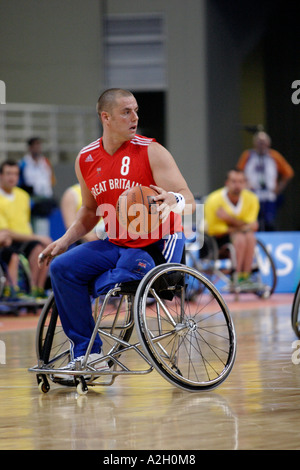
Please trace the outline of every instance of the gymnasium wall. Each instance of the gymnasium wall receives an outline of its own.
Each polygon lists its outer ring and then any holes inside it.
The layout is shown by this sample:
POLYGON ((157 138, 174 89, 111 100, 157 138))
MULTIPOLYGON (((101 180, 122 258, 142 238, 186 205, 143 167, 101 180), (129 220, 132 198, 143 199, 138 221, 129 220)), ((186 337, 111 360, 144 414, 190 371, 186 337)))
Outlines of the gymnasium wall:
MULTIPOLYGON (((11 0, 0 4, 1 27, 0 32, 0 43, 2 47, 0 58, 0 78, 7 84, 7 102, 23 102, 94 106, 99 94, 105 88, 104 79, 104 71, 102 19, 104 14, 124 13, 129 14, 159 12, 165 13, 167 29, 167 76, 168 83, 166 92, 166 144, 173 154, 194 192, 207 191, 206 108, 205 81, 204 10, 205 2, 189 0, 182 2, 178 0, 157 1, 137 0, 118 1, 90 0, 85 1, 75 0, 27 0, 25 10, 23 0, 11 0)), ((64 164, 57 169, 67 173, 64 164)), ((57 185, 62 189, 59 180, 57 185)))
POLYGON ((1 79, 5 81, 7 89, 7 102, 14 103, 37 103, 94 106, 95 99, 101 86, 101 27, 99 2, 94 0, 50 0, 29 0, 25 2, 21 0, 11 0, 0 3, 0 16, 1 20, 0 37, 1 50, 0 59, 0 71, 1 79))
MULTIPOLYGON (((251 136, 243 130, 243 125, 262 122, 273 138, 274 145, 291 161, 298 173, 286 193, 281 219, 280 229, 299 230, 298 208, 293 202, 294 194, 298 195, 299 173, 299 108, 291 103, 291 81, 298 79, 298 27, 289 3, 276 0, 271 2, 254 0, 247 3, 230 0, 134 0, 49 0, 11 0, 0 3, 0 79, 6 83, 7 102, 82 105, 94 108, 97 97, 104 88, 103 19, 105 14, 163 13, 166 20, 166 51, 167 85, 165 91, 165 143, 176 159, 193 192, 203 195, 223 184, 226 172, 235 162, 251 136)), ((73 171, 73 163, 67 163, 57 168, 59 196, 73 171)))

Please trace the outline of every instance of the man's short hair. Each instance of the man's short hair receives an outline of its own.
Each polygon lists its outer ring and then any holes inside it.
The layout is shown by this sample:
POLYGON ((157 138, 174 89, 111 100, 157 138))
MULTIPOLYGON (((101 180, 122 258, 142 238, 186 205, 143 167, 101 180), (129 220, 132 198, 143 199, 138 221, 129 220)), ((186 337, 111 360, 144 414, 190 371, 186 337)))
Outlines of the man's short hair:
POLYGON ((30 147, 37 142, 41 142, 41 139, 38 137, 32 137, 27 140, 27 145, 30 147))
POLYGON ((242 174, 245 176, 244 170, 236 167, 235 167, 231 168, 231 169, 227 171, 226 175, 226 179, 228 179, 231 172, 234 172, 242 174))
POLYGON ((3 172, 4 167, 7 166, 15 166, 19 167, 18 163, 16 163, 18 162, 12 159, 8 159, 1 162, 0 167, 0 174, 4 173, 3 172))
POLYGON ((113 105, 118 97, 130 97, 134 95, 128 90, 126 90, 119 88, 112 88, 103 92, 100 96, 97 102, 97 107, 96 105, 97 112, 101 120, 101 113, 102 111, 106 111, 111 112, 113 105))

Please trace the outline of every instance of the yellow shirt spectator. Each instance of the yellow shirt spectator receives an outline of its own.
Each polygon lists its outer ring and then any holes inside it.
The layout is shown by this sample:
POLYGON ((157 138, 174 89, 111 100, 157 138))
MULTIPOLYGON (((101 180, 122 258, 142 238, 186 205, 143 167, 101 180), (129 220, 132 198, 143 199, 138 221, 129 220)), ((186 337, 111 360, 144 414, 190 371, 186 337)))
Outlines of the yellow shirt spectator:
POLYGON ((32 234, 32 229, 30 221, 30 198, 27 192, 15 186, 10 194, 6 194, 1 188, 0 191, 0 229, 7 229, 21 234, 28 235, 32 234))
MULTIPOLYGON (((68 188, 64 193, 61 200, 61 210, 63 219, 66 229, 68 229, 75 219, 77 213, 82 205, 82 199, 81 188, 79 183, 77 183, 68 188)), ((102 217, 98 223, 94 230, 93 230, 84 237, 84 241, 91 241, 106 237, 105 231, 105 227, 104 222, 102 217)))
POLYGON ((71 189, 76 195, 77 206, 76 207, 76 213, 79 210, 82 204, 82 200, 81 189, 79 184, 74 184, 71 188, 71 189))
POLYGON ((216 215, 219 208, 223 208, 228 214, 233 216, 237 219, 242 221, 247 224, 254 222, 257 220, 259 209, 259 201, 256 195, 252 192, 246 189, 241 191, 238 203, 235 205, 231 202, 227 196, 227 188, 225 187, 212 192, 205 201, 205 212, 206 230, 209 236, 220 236, 228 233, 228 224, 216 215))

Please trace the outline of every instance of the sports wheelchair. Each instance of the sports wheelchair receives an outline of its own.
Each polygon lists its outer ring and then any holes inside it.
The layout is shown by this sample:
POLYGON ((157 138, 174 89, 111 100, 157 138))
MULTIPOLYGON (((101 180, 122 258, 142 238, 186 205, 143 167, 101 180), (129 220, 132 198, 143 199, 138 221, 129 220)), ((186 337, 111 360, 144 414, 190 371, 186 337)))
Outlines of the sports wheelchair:
POLYGON ((300 338, 300 281, 299 281, 294 294, 291 312, 291 322, 293 330, 298 338, 300 338))
POLYGON ((275 264, 272 257, 263 243, 258 238, 256 241, 251 276, 252 284, 238 283, 236 265, 236 253, 233 244, 228 243, 219 248, 215 238, 206 234, 202 235, 196 231, 187 246, 187 256, 188 264, 201 272, 213 282, 222 293, 233 293, 237 296, 241 293, 251 292, 262 298, 268 298, 274 293, 277 282, 277 277, 275 264))
POLYGON ((31 289, 31 273, 28 261, 24 255, 20 253, 18 255, 18 285, 21 294, 27 294, 27 297, 13 298, 6 299, 3 295, 6 284, 13 290, 14 288, 8 272, 8 268, 1 256, 1 249, 0 251, 0 312, 5 314, 10 313, 17 315, 19 314, 20 310, 28 310, 35 312, 43 306, 45 302, 44 299, 35 299, 30 297, 31 289))
POLYGON ((62 328, 53 294, 49 298, 42 311, 36 332, 36 352, 38 364, 28 370, 36 373, 39 390, 45 394, 50 390, 50 382, 76 388, 78 394, 86 394, 90 387, 111 385, 119 375, 143 375, 155 370, 171 384, 187 391, 194 392, 210 390, 220 385, 228 376, 233 366, 236 354, 236 338, 234 326, 228 308, 216 287, 195 269, 180 263, 165 263, 155 267, 144 276, 142 280, 126 282, 116 286, 104 295, 92 300, 95 326, 84 360, 73 371, 64 371, 61 376, 62 369, 71 359, 71 345, 62 328), (104 357, 100 360, 86 363, 95 339, 99 333, 103 343, 102 350, 104 357), (136 352, 144 367, 133 369, 125 362, 130 352, 136 352), (95 366, 105 360, 110 367, 109 371, 99 372, 95 366), (130 341, 135 335, 139 341, 130 341))

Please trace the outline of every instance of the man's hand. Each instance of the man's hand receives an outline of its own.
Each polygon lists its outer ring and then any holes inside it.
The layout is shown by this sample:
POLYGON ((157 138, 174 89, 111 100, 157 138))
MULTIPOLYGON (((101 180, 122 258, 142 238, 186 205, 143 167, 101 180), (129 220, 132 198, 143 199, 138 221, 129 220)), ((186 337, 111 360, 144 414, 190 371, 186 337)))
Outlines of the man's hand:
POLYGON ((47 266, 48 265, 54 257, 59 255, 63 253, 68 249, 68 245, 63 239, 63 237, 62 237, 48 245, 42 252, 39 256, 38 263, 39 267, 43 267, 42 266, 45 261, 47 266))
POLYGON ((158 195, 154 197, 154 201, 159 202, 158 211, 161 212, 160 217, 162 219, 162 223, 166 220, 170 213, 173 207, 175 207, 177 204, 176 198, 175 198, 174 194, 170 193, 166 191, 162 188, 154 185, 150 185, 151 189, 152 188, 159 193, 158 195))

